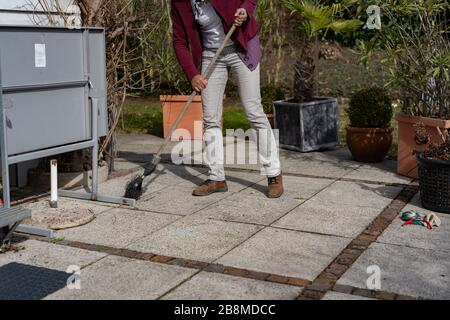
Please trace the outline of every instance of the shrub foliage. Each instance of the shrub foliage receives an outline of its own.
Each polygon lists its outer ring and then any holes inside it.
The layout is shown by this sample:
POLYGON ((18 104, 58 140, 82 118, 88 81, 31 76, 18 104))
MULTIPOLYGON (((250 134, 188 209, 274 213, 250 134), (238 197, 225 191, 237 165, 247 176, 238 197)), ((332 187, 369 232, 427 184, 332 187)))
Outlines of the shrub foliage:
POLYGON ((346 111, 347 111, 350 121, 350 125, 354 127, 373 128, 386 128, 390 126, 391 121, 393 114, 393 109, 390 96, 386 92, 384 89, 377 87, 371 87, 360 90, 352 96, 349 107, 346 111))

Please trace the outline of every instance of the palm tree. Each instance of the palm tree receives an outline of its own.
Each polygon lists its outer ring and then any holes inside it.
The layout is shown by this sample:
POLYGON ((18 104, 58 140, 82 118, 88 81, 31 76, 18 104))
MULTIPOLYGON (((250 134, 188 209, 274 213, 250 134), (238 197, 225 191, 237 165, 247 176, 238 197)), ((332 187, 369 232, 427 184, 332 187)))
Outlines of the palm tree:
POLYGON ((324 35, 330 30, 337 32, 350 32, 356 30, 363 24, 360 20, 354 19, 344 19, 340 18, 345 11, 351 6, 359 2, 355 0, 345 0, 335 4, 328 5, 318 0, 282 0, 283 4, 291 11, 291 14, 299 17, 299 29, 302 35, 305 39, 305 43, 299 55, 294 67, 294 94, 295 102, 308 102, 314 100, 316 88, 316 75, 315 77, 316 62, 318 58, 318 39, 319 35, 324 35))

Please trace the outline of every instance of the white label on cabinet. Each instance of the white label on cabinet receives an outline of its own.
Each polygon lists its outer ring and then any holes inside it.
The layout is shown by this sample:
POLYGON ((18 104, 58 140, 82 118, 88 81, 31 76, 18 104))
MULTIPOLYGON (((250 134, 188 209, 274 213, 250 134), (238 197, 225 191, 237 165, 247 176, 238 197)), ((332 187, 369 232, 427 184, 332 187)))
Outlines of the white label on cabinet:
POLYGON ((45 68, 46 66, 46 48, 45 44, 35 44, 35 67, 38 68, 45 68))

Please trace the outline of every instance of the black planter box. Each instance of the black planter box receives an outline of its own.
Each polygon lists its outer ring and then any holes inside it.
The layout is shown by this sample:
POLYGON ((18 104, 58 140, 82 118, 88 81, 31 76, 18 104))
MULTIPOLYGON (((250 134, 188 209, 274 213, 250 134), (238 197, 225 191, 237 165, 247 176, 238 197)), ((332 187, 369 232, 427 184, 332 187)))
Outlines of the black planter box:
POLYGON ((338 103, 336 98, 328 97, 316 97, 315 101, 303 103, 296 103, 288 101, 274 101, 274 118, 275 128, 279 130, 279 137, 280 147, 291 150, 306 152, 318 150, 333 147, 339 144, 339 116, 338 103))

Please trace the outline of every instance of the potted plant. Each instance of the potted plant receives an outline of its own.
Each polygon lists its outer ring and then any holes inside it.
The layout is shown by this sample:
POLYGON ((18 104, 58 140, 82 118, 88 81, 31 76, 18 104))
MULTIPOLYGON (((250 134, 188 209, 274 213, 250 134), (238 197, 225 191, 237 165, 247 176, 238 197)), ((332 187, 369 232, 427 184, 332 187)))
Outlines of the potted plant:
POLYGON ((392 144, 393 137, 392 133, 393 129, 390 125, 393 114, 393 110, 391 102, 392 100, 385 90, 378 87, 371 87, 356 92, 352 97, 348 108, 346 111, 349 117, 350 125, 346 127, 347 135, 347 145, 356 161, 365 162, 379 162, 383 161, 392 144))
MULTIPOLYGON (((415 143, 414 126, 418 123, 423 123, 430 135, 430 142, 438 142, 441 138, 438 130, 444 130, 450 128, 450 48, 448 32, 448 13, 450 9, 449 0, 431 0, 429 1, 415 1, 413 6, 409 1, 388 2, 380 4, 381 11, 386 22, 379 31, 374 33, 373 38, 360 44, 363 53, 370 55, 374 48, 382 47, 387 55, 385 62, 391 76, 391 80, 389 84, 399 88, 402 111, 395 116, 398 123, 398 140, 397 173, 416 178, 418 174, 416 158, 412 152, 417 147, 415 143)), ((428 147, 423 144, 422 149, 428 147)))
POLYGON ((330 97, 317 97, 316 92, 316 63, 319 51, 318 39, 320 35, 330 31, 339 32, 347 32, 359 28, 363 23, 359 20, 346 20, 339 18, 347 9, 352 1, 343 1, 338 4, 326 5, 325 1, 309 0, 281 0, 290 11, 299 18, 299 29, 304 40, 304 45, 294 66, 294 98, 290 100, 278 101, 274 102, 274 110, 275 126, 279 131, 279 138, 280 146, 289 149, 306 152, 334 146, 339 143, 339 123, 337 99, 330 97))
MULTIPOLYGON (((203 139, 203 118, 201 96, 196 96, 190 106, 177 128, 178 129, 184 129, 185 136, 181 137, 185 140, 199 140, 203 139)), ((180 114, 189 98, 189 95, 161 95, 160 100, 162 104, 164 137, 167 137, 169 131, 179 114, 180 114)), ((176 131, 175 131, 171 138, 173 140, 177 142, 180 138, 176 131)))
POLYGON ((283 89, 278 86, 270 85, 266 85, 261 89, 262 103, 264 111, 270 123, 272 128, 274 128, 273 104, 274 102, 275 101, 279 100, 284 99, 285 95, 283 89))
POLYGON ((418 174, 419 172, 420 197, 424 208, 435 211, 446 213, 450 213, 450 130, 441 131, 438 127, 442 141, 438 143, 431 142, 431 136, 422 122, 415 126, 415 140, 418 145, 426 145, 425 149, 416 150, 415 152, 419 166, 418 174))

